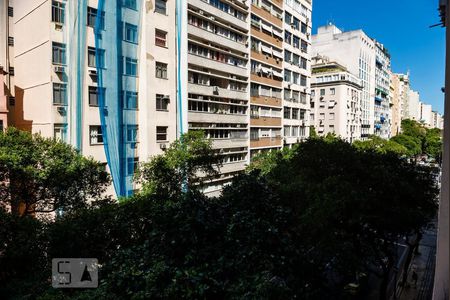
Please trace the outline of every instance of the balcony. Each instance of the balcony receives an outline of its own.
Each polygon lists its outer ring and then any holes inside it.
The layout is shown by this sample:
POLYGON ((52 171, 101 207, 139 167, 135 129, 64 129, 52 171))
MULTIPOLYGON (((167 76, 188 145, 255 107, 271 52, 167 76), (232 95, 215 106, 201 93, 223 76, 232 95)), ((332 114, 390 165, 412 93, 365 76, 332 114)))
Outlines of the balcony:
POLYGON ((283 22, 282 24, 282 20, 273 15, 269 12, 266 10, 256 6, 252 4, 251 9, 252 13, 268 21, 276 26, 280 28, 282 28, 283 22))
POLYGON ((282 68, 282 59, 279 58, 277 59, 271 56, 265 54, 261 52, 257 52, 252 50, 251 53, 251 58, 254 59, 258 60, 265 63, 273 66, 277 68, 282 68))
POLYGON ((282 86, 282 81, 280 80, 276 80, 276 79, 259 76, 256 74, 251 74, 251 81, 252 81, 266 85, 269 85, 281 88, 282 86))
POLYGON ((282 39, 279 37, 276 38, 260 30, 256 29, 253 26, 251 29, 251 35, 270 44, 274 45, 279 48, 281 49, 282 47, 282 39))
POLYGON ((191 54, 188 54, 188 60, 189 64, 197 65, 198 66, 207 68, 238 75, 245 76, 247 75, 247 70, 244 68, 225 63, 200 56, 191 54))
POLYGON ((248 101, 247 95, 247 91, 238 91, 217 87, 212 86, 189 83, 188 84, 188 92, 190 93, 194 93, 202 95, 218 96, 226 98, 229 98, 241 100, 248 101))
POLYGON ((268 105, 272 106, 281 107, 281 99, 278 98, 268 97, 260 95, 258 96, 252 96, 251 99, 251 103, 254 104, 268 105))
POLYGON ((189 0, 189 4, 209 13, 209 14, 214 15, 234 26, 238 27, 243 30, 247 32, 247 23, 227 13, 201 0, 189 0))
POLYGON ((260 148, 277 147, 281 147, 282 145, 282 140, 281 136, 276 136, 278 137, 262 137, 255 140, 251 140, 250 143, 250 147, 253 148, 260 148))
POLYGON ((248 138, 233 138, 229 139, 212 139, 212 147, 216 149, 231 148, 235 148, 248 147, 248 138))
POLYGON ((188 116, 189 122, 200 123, 230 123, 247 124, 247 115, 243 114, 239 115, 240 114, 224 114, 208 112, 203 112, 189 111, 188 116))
POLYGON ((205 30, 189 24, 188 27, 188 33, 195 36, 200 37, 205 40, 213 42, 220 45, 225 45, 228 47, 244 53, 247 53, 247 48, 245 45, 222 36, 218 35, 215 34, 209 31, 205 30))
POLYGON ((258 118, 251 118, 250 121, 250 125, 256 127, 256 126, 273 127, 281 127, 281 118, 273 117, 267 117, 261 116, 258 118))

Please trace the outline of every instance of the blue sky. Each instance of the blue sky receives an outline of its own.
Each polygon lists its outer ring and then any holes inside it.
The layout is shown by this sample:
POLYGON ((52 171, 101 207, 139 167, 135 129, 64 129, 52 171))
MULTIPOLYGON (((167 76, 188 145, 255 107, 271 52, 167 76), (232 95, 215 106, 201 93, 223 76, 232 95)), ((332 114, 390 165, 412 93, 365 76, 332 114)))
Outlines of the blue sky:
POLYGON ((332 22, 338 27, 344 30, 362 29, 371 37, 375 38, 387 47, 392 57, 392 70, 397 73, 405 73, 410 70, 412 88, 420 92, 422 102, 433 104, 433 109, 443 113, 443 106, 444 98, 441 88, 444 84, 445 40, 445 31, 442 27, 429 28, 429 26, 439 22, 437 7, 439 0, 313 0, 313 33, 317 33, 317 27, 324 25, 328 22, 332 22))

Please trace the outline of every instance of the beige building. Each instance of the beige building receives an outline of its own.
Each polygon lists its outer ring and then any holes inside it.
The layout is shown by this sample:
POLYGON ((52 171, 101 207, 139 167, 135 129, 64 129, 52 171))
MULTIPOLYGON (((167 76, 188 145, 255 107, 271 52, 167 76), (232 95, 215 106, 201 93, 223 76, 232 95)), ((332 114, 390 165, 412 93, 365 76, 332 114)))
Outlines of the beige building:
POLYGON ((427 104, 423 103, 420 103, 420 122, 429 128, 432 128, 434 124, 434 121, 432 109, 432 105, 427 104))
POLYGON ((391 137, 397 135, 401 132, 402 106, 402 83, 398 74, 391 73, 390 90, 390 95, 391 117, 391 137))
POLYGON ((419 92, 410 89, 408 99, 406 111, 404 118, 405 119, 409 119, 414 120, 419 122, 421 117, 421 107, 420 96, 419 92))
POLYGON ((357 77, 349 72, 345 67, 336 62, 330 62, 327 58, 321 57, 313 57, 311 93, 311 109, 310 120, 316 131, 319 136, 325 136, 328 134, 334 134, 349 142, 361 139, 361 108, 360 108, 362 88, 361 80, 357 77))
POLYGON ((9 121, 14 119, 12 114, 14 113, 15 101, 14 94, 15 96, 14 83, 15 76, 14 61, 14 24, 13 19, 14 15, 13 0, 8 1, 1 1, 0 4, 0 129, 7 127, 9 121))
POLYGON ((437 128, 442 130, 443 128, 443 118, 441 114, 435 111, 433 111, 432 114, 432 128, 437 128))

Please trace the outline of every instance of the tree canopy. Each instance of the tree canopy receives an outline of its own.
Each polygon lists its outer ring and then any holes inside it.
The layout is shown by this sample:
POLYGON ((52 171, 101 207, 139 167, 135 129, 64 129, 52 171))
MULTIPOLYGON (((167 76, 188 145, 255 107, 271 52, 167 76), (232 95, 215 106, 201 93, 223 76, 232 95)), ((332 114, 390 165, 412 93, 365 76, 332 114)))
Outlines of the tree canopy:
POLYGON ((62 208, 65 212, 84 207, 93 202, 104 199, 106 189, 110 182, 109 176, 104 167, 98 162, 83 156, 69 145, 57 140, 44 138, 39 135, 34 135, 11 127, 4 132, 0 132, 0 206, 11 208, 14 213, 22 215, 41 213, 50 213, 62 208))

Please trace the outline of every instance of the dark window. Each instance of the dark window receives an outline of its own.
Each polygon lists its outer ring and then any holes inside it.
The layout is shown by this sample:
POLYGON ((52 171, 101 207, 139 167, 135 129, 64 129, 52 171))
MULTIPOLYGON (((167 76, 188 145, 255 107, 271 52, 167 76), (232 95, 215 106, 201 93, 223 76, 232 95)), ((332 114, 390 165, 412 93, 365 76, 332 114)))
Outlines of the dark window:
POLYGON ((64 23, 64 18, 65 4, 60 2, 54 1, 52 1, 52 22, 60 23, 64 23))
POLYGON ((127 173, 129 176, 134 175, 134 174, 137 170, 139 165, 139 158, 137 157, 133 157, 135 158, 127 158, 127 173))
POLYGON ((127 125, 126 128, 126 141, 132 143, 136 143, 138 140, 138 125, 127 125))
POLYGON ((158 78, 167 79, 167 64, 159 62, 156 62, 156 77, 158 78))
POLYGON ((64 44, 53 42, 52 49, 52 62, 55 64, 66 64, 66 48, 65 44, 64 44))
POLYGON ((127 109, 137 109, 138 107, 138 92, 126 91, 124 93, 124 108, 127 109))
POLYGON ((89 86, 88 98, 90 107, 91 106, 99 106, 99 96, 105 96, 105 88, 100 88, 93 86, 89 86))
POLYGON ((14 67, 9 67, 9 74, 10 76, 14 76, 15 74, 15 72, 14 67))
POLYGON ((66 84, 60 83, 53 83, 53 104, 60 105, 66 105, 66 84))
MULTIPOLYGON (((88 7, 87 12, 87 26, 94 27, 96 26, 96 24, 98 13, 97 9, 90 7, 88 7)), ((98 24, 100 29, 104 29, 104 12, 102 12, 101 15, 99 22, 99 24, 98 24)))
POLYGON ((138 28, 136 25, 128 24, 130 23, 125 23, 125 40, 132 43, 138 43, 138 28))
POLYGON ((96 52, 95 48, 91 47, 88 47, 88 66, 91 67, 96 67, 96 52))
POLYGON ((13 7, 8 7, 8 15, 9 17, 13 17, 14 13, 14 11, 13 7))
POLYGON ((166 0, 156 0, 155 3, 155 12, 162 14, 166 14, 166 0))
POLYGON ((136 10, 137 9, 137 5, 136 0, 124 0, 123 3, 124 6, 128 8, 136 10))
POLYGON ((155 45, 162 47, 166 47, 167 45, 167 32, 157 29, 155 29, 155 45))
POLYGON ((167 141, 167 131, 168 127, 162 126, 157 126, 156 129, 156 140, 159 141, 167 141))
POLYGON ((169 98, 164 96, 165 95, 160 94, 156 94, 156 110, 162 110, 167 111, 168 109, 169 98))
POLYGON ((97 125, 95 125, 89 127, 90 135, 90 144, 92 145, 103 144, 104 141, 103 140, 102 127, 97 125))
POLYGON ((137 76, 137 67, 138 61, 139 60, 127 57, 125 59, 125 75, 136 76, 137 76))
POLYGON ((11 96, 9 98, 9 105, 11 106, 15 106, 15 97, 11 96))
POLYGON ((14 46, 14 37, 8 37, 8 45, 10 46, 14 46))

